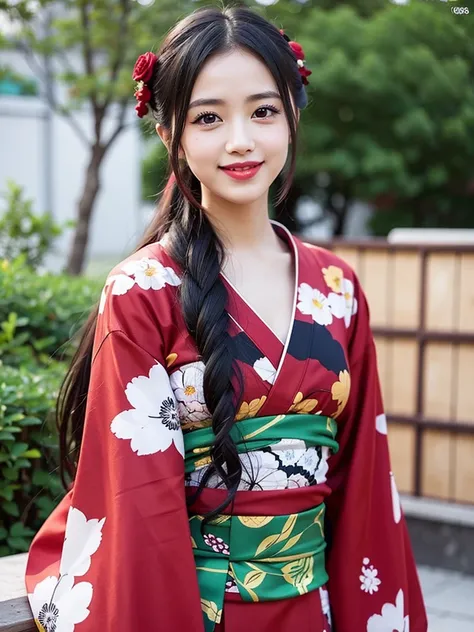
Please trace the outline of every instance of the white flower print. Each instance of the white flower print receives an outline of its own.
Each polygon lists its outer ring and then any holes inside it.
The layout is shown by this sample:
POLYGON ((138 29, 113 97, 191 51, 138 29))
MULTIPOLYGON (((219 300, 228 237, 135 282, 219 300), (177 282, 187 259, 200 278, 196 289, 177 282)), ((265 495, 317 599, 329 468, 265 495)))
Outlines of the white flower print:
POLYGON ((308 486, 308 479, 304 476, 303 475, 298 473, 295 473, 288 476, 288 488, 295 488, 304 487, 308 486))
POLYGON ((363 559, 362 574, 359 578, 361 582, 361 590, 367 593, 373 594, 373 593, 378 591, 378 588, 382 581, 378 577, 378 570, 372 565, 370 565, 370 561, 367 557, 363 559))
POLYGON ((376 614, 370 617, 367 623, 367 632, 409 632, 409 617, 408 615, 404 617, 404 598, 403 591, 401 588, 396 597, 395 604, 387 603, 382 607, 381 614, 376 614))
POLYGON ((80 623, 86 619, 90 613, 88 608, 91 602, 93 594, 93 585, 89 582, 80 582, 74 585, 75 577, 82 576, 89 570, 91 563, 91 556, 98 550, 102 537, 102 528, 105 522, 105 518, 88 520, 80 510, 70 507, 66 525, 65 538, 58 577, 54 576, 48 576, 36 585, 33 592, 28 595, 32 611, 36 622, 46 632, 73 632, 75 625, 80 623))
POLYGON ((315 322, 321 325, 330 325, 333 321, 333 317, 327 297, 318 290, 313 288, 308 283, 302 283, 298 289, 298 297, 299 301, 297 305, 298 309, 304 314, 310 314, 315 322))
POLYGON ((390 473, 391 491, 392 498, 392 502, 394 518, 395 523, 399 523, 401 519, 402 512, 399 494, 397 488, 394 475, 391 471, 390 473))
POLYGON ((105 517, 101 520, 93 519, 87 520, 86 516, 79 510, 71 507, 69 511, 66 525, 65 538, 59 571, 61 575, 69 574, 75 576, 82 576, 89 570, 91 563, 91 556, 96 552, 100 545, 102 538, 102 528, 105 521, 105 517))
POLYGON ((159 261, 148 258, 143 258, 139 260, 130 261, 123 265, 121 269, 126 274, 114 274, 109 276, 102 291, 99 306, 99 315, 104 312, 107 294, 106 288, 112 284, 111 294, 115 295, 122 295, 129 291, 136 284, 144 290, 152 289, 157 290, 161 289, 167 284, 175 286, 179 285, 181 281, 172 268, 163 266, 159 261))
POLYGON ((171 387, 178 402, 178 410, 180 418, 182 422, 195 422, 210 418, 211 415, 205 403, 203 387, 203 381, 205 366, 204 362, 195 362, 184 365, 179 369, 173 372, 170 377, 170 381, 171 387))
MULTIPOLYGON (((288 478, 285 472, 279 468, 279 463, 275 455, 269 452, 258 451, 241 454, 240 459, 242 466, 242 475, 238 490, 243 491, 253 490, 254 491, 264 490, 286 489, 288 486, 288 478)), ((190 473, 187 478, 187 484, 193 486, 198 486, 207 468, 206 464, 195 471, 190 473)), ((223 487, 224 485, 218 475, 214 473, 208 480, 207 486, 211 488, 223 487)))
POLYGON ((345 323, 346 328, 349 327, 352 315, 356 314, 358 305, 357 301, 354 297, 354 284, 348 279, 343 278, 341 285, 341 294, 331 292, 328 296, 328 301, 332 315, 339 319, 343 318, 345 323))
POLYGON ((288 481, 286 473, 279 468, 279 464, 275 455, 269 452, 258 451, 241 454, 240 458, 242 465, 242 478, 241 483, 243 489, 252 490, 261 490, 284 489, 287 487, 288 481))
POLYGON ((176 402, 166 369, 158 363, 150 369, 149 376, 140 376, 133 378, 126 388, 125 395, 133 408, 119 413, 113 420, 110 427, 113 434, 120 439, 131 439, 130 448, 140 456, 166 451, 173 443, 180 454, 184 457, 184 446, 183 435, 177 411, 176 402))
POLYGON ((88 582, 81 582, 75 585, 73 575, 60 578, 53 576, 48 577, 36 586, 33 593, 29 595, 30 603, 35 620, 40 624, 45 632, 73 632, 75 625, 85 620, 90 613, 88 608, 92 600, 93 586, 88 582))
POLYGON ((262 357, 254 363, 253 367, 258 374, 261 378, 263 380, 273 384, 276 376, 276 370, 267 357, 262 357))
POLYGON ((233 577, 232 577, 229 572, 225 587, 225 592, 232 593, 239 593, 239 591, 236 583, 233 577))
POLYGON ((321 587, 319 588, 322 610, 323 614, 327 617, 328 622, 331 627, 332 624, 332 620, 330 607, 329 594, 325 588, 321 587))
POLYGON ((206 545, 212 548, 216 552, 221 553, 225 555, 230 555, 229 545, 221 538, 210 533, 203 536, 203 539, 206 545))
POLYGON ((306 451, 306 445, 303 440, 285 438, 275 444, 272 444, 271 448, 273 452, 277 453, 280 460, 283 466, 290 466, 296 464, 301 455, 302 451, 306 451))
POLYGON ((387 422, 386 415, 384 414, 380 414, 376 416, 376 430, 381 434, 387 435, 388 430, 387 429, 387 422))
POLYGON ((107 278, 105 285, 102 291, 99 306, 99 314, 103 314, 105 307, 107 292, 106 290, 109 285, 113 285, 110 291, 113 295, 122 295, 132 288, 135 283, 135 280, 124 274, 120 274, 116 275, 112 275, 107 278))
POLYGON ((316 484, 320 484, 326 482, 326 475, 329 469, 328 460, 330 456, 330 450, 326 445, 321 447, 312 447, 308 448, 298 461, 296 464, 304 469, 313 477, 316 484))
POLYGON ((135 277, 135 281, 142 289, 147 290, 149 289, 160 290, 167 284, 175 286, 179 285, 181 281, 172 268, 166 267, 157 260, 149 258, 143 258, 139 260, 131 261, 122 266, 122 270, 127 274, 135 277))

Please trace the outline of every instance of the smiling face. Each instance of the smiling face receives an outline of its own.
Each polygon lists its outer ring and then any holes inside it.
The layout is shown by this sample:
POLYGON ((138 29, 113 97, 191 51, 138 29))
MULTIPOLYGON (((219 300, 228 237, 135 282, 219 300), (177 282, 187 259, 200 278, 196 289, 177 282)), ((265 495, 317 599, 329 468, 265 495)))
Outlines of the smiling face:
POLYGON ((183 133, 180 144, 189 167, 201 183, 203 207, 212 208, 213 204, 244 205, 267 202, 269 187, 283 169, 288 155, 289 127, 276 83, 267 67, 258 58, 246 51, 239 49, 226 54, 216 55, 205 63, 194 85, 183 133), (254 176, 247 179, 233 179, 222 167, 238 162, 248 161, 263 163, 254 176))

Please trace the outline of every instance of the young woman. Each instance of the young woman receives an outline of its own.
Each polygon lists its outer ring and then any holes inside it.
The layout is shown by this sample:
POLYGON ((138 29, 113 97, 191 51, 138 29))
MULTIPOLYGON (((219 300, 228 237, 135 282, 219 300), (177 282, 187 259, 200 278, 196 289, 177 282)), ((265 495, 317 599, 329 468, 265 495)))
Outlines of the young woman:
POLYGON ((138 116, 150 113, 169 152, 171 176, 150 229, 136 252, 111 272, 60 394, 58 412, 63 463, 75 479, 67 494, 34 539, 30 553, 25 583, 38 629, 49 632, 291 632, 426 632, 427 624, 417 574, 389 460, 387 436, 366 299, 350 266, 331 253, 301 241, 268 216, 269 187, 283 170, 286 178, 279 198, 286 196, 294 169, 297 125, 306 97, 307 71, 301 47, 248 8, 205 8, 183 19, 168 35, 157 55, 150 52, 139 57, 134 70, 138 116))

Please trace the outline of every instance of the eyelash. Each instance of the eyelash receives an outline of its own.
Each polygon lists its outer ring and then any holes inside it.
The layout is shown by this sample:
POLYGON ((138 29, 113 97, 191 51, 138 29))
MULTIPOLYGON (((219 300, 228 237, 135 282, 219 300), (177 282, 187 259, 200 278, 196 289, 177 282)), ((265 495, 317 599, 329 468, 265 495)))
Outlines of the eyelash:
MULTIPOLYGON (((216 113, 207 111, 200 114, 196 117, 192 123, 195 124, 199 123, 204 117, 209 115, 217 117, 219 116, 216 113)), ((259 107, 255 112, 259 110, 265 109, 269 110, 275 114, 280 114, 281 110, 271 105, 265 105, 259 107)), ((275 117, 271 116, 269 117, 261 118, 261 120, 265 120, 270 119, 275 117)), ((215 124, 211 123, 209 124, 204 124, 203 127, 209 127, 215 124)))

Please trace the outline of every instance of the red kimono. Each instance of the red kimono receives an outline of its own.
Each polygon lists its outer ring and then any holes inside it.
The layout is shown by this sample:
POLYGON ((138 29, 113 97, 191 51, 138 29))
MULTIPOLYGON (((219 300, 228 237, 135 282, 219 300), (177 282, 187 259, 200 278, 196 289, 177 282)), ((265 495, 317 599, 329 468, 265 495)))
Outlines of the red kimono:
MULTIPOLYGON (((202 384, 204 366, 187 331, 176 298, 181 272, 160 242, 146 247, 117 266, 110 274, 101 297, 81 455, 74 485, 37 534, 30 550, 26 578, 28 596, 38 629, 49 632, 202 632, 211 608, 200 594, 185 496, 197 486, 207 463, 187 474, 184 469, 185 436, 209 420, 202 384)), ((293 598, 253 602, 243 601, 232 575, 228 575, 222 612, 212 613, 214 632, 399 632, 427 632, 427 622, 420 587, 388 453, 387 433, 366 299, 351 268, 332 253, 296 239, 280 223, 272 221, 273 228, 294 255, 295 269, 293 320, 284 344, 224 276, 232 334, 246 387, 236 422, 253 417, 300 413, 329 416, 337 421, 338 453, 326 447, 308 445, 297 436, 276 441, 268 447, 241 454, 243 476, 232 512, 238 515, 254 516, 287 514, 308 510, 324 502, 326 507, 325 526, 327 584, 293 598)), ((192 510, 203 512, 218 505, 225 493, 214 476, 192 510)), ((218 548, 218 538, 207 544, 218 548)))

